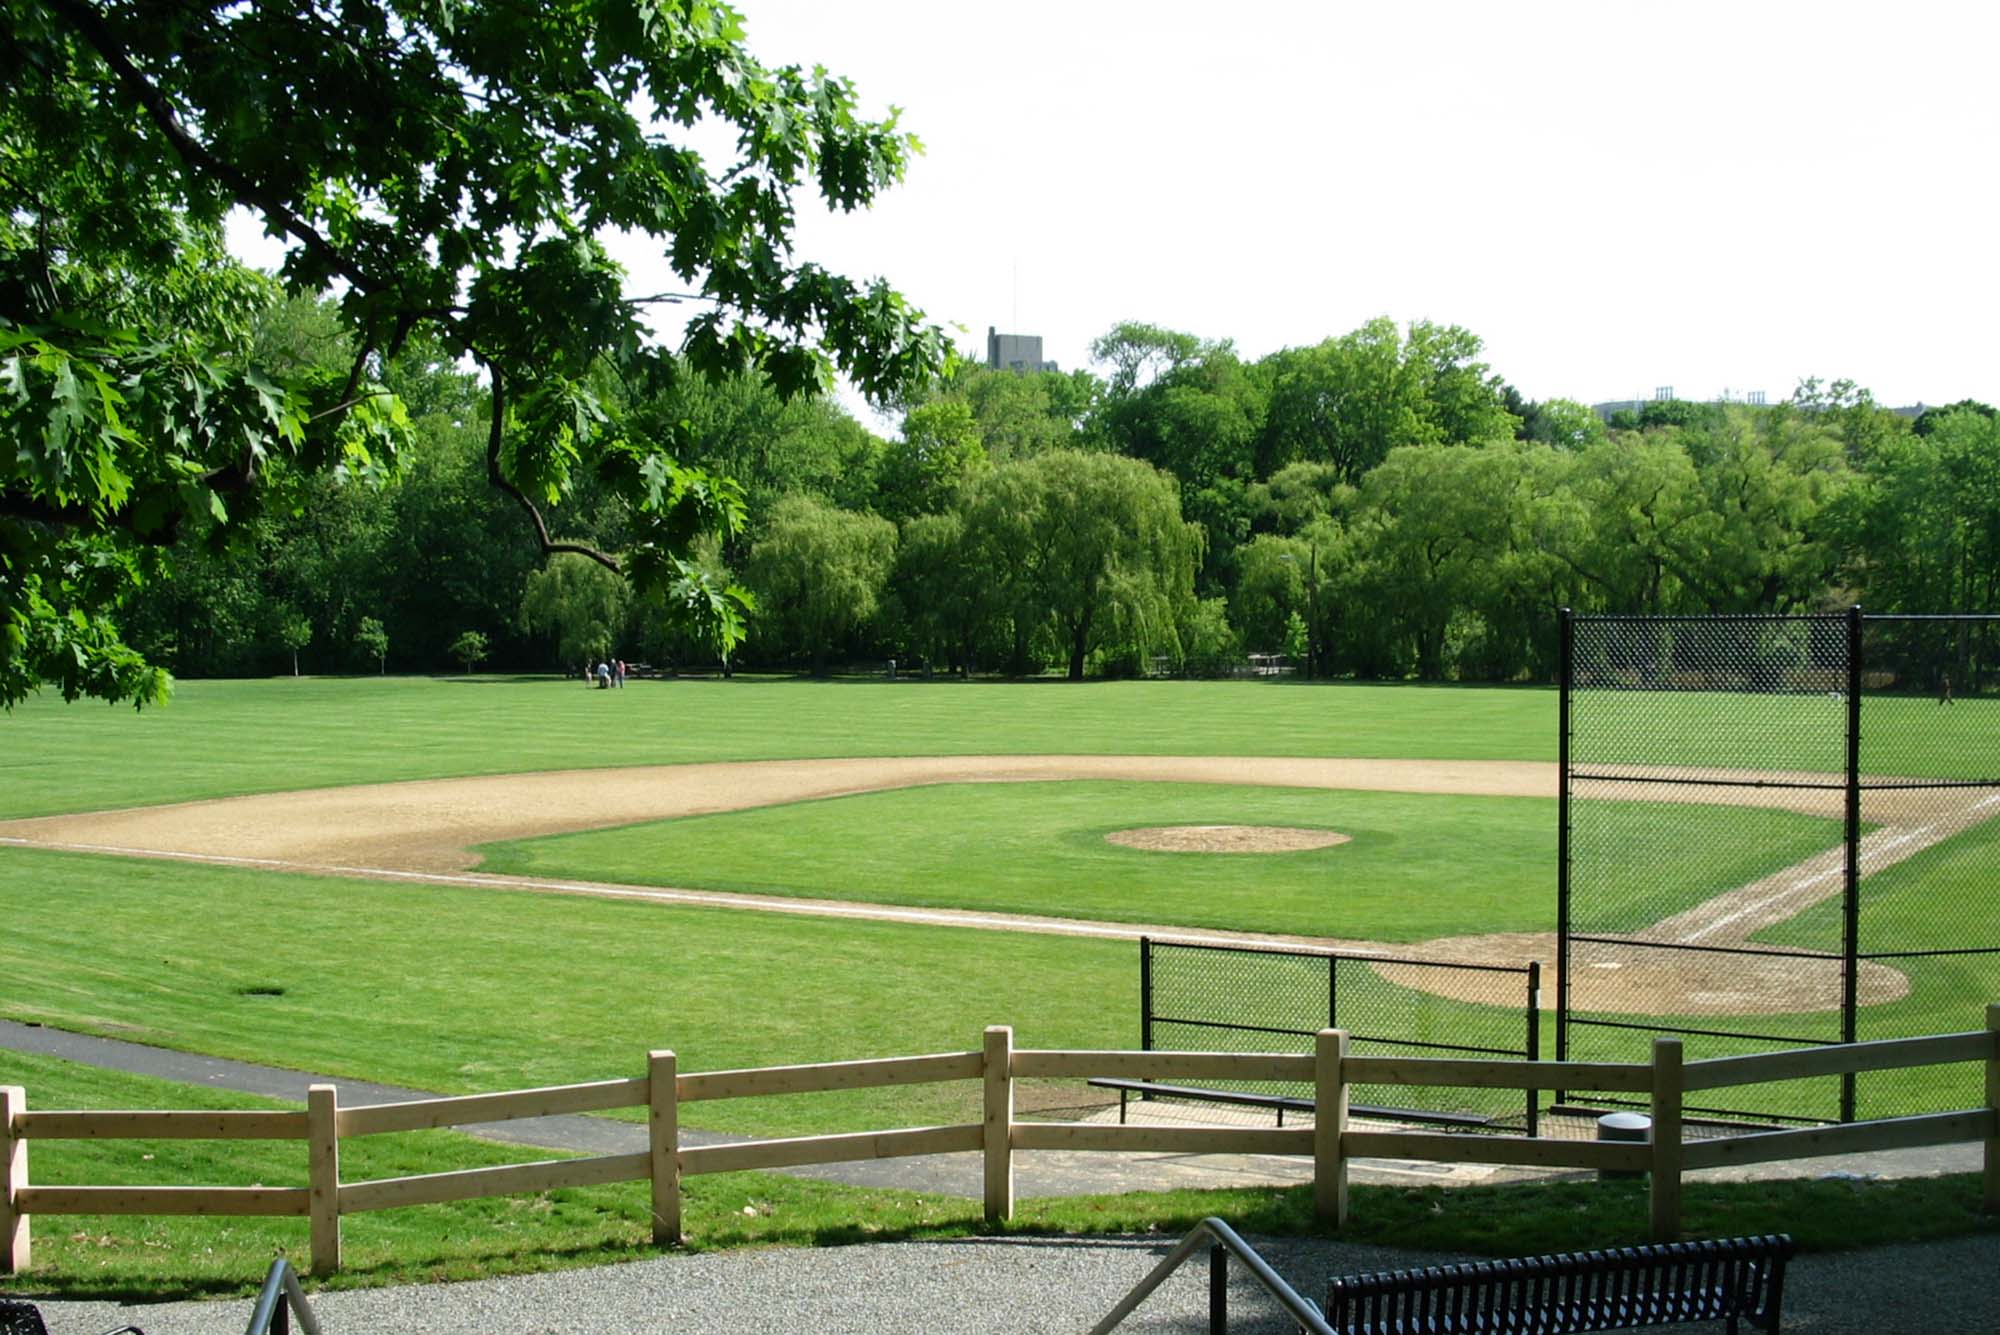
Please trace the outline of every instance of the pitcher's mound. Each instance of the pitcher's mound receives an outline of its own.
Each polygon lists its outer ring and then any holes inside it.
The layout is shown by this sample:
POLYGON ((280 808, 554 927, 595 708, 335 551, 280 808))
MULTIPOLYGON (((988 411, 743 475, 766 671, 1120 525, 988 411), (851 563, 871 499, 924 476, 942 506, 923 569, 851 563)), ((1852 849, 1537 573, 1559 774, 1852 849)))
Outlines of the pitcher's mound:
POLYGON ((1199 826, 1149 827, 1112 832, 1104 837, 1114 844, 1152 851, 1214 853, 1268 853, 1311 850, 1347 842, 1351 836, 1333 831, 1306 828, 1233 825, 1207 825, 1199 826))

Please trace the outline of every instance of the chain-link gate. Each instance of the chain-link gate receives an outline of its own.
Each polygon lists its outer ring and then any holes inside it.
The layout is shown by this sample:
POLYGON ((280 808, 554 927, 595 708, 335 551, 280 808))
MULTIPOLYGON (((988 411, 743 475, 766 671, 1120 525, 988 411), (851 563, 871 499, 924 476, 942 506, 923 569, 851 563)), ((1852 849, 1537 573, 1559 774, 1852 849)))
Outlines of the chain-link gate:
MULTIPOLYGON (((1451 1054, 1538 1059, 1540 1038, 1540 965, 1481 964, 1141 939, 1141 1046, 1148 1051, 1213 1051, 1310 1054, 1317 1031, 1331 1026, 1346 1029, 1356 1054, 1451 1054)), ((1507 1090, 1352 1086, 1354 1114, 1535 1133, 1536 1100, 1507 1090)), ((1310 1082, 1214 1082, 1218 1087, 1313 1097, 1310 1082)))
MULTIPOLYGON (((1966 1029, 2000 992, 2000 702, 1990 693, 2000 661, 2000 618, 1865 616, 1858 610, 1798 617, 1563 617, 1557 1055, 1578 1061, 1639 1059, 1651 1035, 1681 1035, 1690 1058, 1966 1029)), ((1965 1106, 1982 1098, 1958 1067, 1798 1082, 1732 1091, 1731 1105, 1689 1110, 1732 1117, 1842 1121, 1965 1106)))

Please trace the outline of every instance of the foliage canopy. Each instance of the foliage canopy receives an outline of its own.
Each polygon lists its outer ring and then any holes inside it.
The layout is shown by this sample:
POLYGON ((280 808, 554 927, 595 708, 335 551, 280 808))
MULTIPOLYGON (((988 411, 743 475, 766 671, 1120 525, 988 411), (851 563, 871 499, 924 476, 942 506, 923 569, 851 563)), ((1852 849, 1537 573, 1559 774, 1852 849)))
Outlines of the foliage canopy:
POLYGON ((486 400, 486 475, 523 513, 543 554, 576 553, 616 570, 726 647, 741 635, 742 596, 688 556, 698 535, 734 536, 744 520, 741 492, 726 479, 677 463, 673 428, 626 420, 618 384, 652 395, 682 379, 756 371, 786 397, 824 390, 843 371, 868 395, 887 396, 946 360, 944 337, 883 282, 861 284, 794 257, 790 241, 800 191, 855 209, 899 178, 917 144, 894 123, 858 116, 852 85, 819 70, 765 68, 746 51, 739 16, 705 0, 565 0, 526 6, 477 0, 151 5, 132 0, 25 0, 0 31, 0 173, 10 205, 0 220, 0 705, 50 681, 67 697, 160 700, 168 681, 120 636, 118 605, 162 568, 158 552, 192 531, 223 545, 249 518, 301 508, 316 478, 367 483, 393 474, 410 426, 384 381, 385 360, 417 334, 478 367, 486 400), (248 209, 290 247, 280 277, 290 291, 335 295, 352 353, 344 369, 286 367, 259 357, 250 332, 275 290, 226 255, 222 224, 233 208, 248 209), (587 479, 626 503, 629 542, 619 554, 551 538, 544 514, 587 479), (685 293, 632 295, 598 237, 609 228, 655 240, 685 293), (698 301, 675 358, 644 320, 651 302, 698 301))

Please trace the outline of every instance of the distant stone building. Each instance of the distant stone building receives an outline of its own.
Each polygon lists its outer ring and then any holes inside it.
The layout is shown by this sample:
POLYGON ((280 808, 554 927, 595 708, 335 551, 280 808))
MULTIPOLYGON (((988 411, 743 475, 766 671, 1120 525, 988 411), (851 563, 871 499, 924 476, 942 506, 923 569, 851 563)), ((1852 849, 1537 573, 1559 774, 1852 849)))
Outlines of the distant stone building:
MULTIPOLYGON (((1679 396, 1672 385, 1656 386, 1651 400, 1635 399, 1602 402, 1590 405, 1599 417, 1608 421, 1614 413, 1627 412, 1637 415, 1643 413, 1650 403, 1680 402, 1679 396)), ((1739 403, 1757 407, 1766 406, 1766 396, 1763 390, 1739 391, 1725 389, 1720 395, 1704 402, 1723 403, 1739 403)))
POLYGON ((990 369, 1025 373, 1058 370, 1056 363, 1042 359, 1042 338, 1038 335, 1000 334, 994 327, 989 326, 987 341, 987 364, 990 369))
MULTIPOLYGON (((1671 386, 1657 387, 1653 400, 1632 399, 1601 402, 1590 405, 1598 416, 1608 422, 1614 414, 1623 412, 1642 417, 1648 408, 1658 403, 1680 401, 1671 386)), ((1726 390, 1713 399, 1701 401, 1708 403, 1740 404, 1752 407, 1770 407, 1765 391, 1759 390, 1742 391, 1726 390)), ((1884 409, 1897 417, 1918 418, 1925 410, 1926 404, 1919 402, 1913 405, 1892 407, 1883 404, 1884 409)))

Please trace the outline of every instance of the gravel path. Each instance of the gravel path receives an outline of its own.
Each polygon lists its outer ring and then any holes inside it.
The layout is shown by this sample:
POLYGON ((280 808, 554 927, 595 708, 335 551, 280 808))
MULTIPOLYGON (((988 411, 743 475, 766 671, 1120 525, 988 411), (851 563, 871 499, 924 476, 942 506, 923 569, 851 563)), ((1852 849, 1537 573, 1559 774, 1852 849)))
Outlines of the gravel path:
MULTIPOLYGON (((313 1302, 329 1335, 610 1335, 646 1331, 715 1335, 808 1331, 823 1335, 895 1335, 945 1331, 976 1335, 1087 1331, 1174 1245, 1171 1237, 1114 1237, 1083 1240, 1010 1238, 670 1256, 612 1267, 441 1285, 328 1293, 313 1302)), ((2000 1332, 2000 1234, 1943 1242, 1800 1258, 1788 1273, 1783 1329, 1803 1335, 1897 1335, 1902 1332, 2000 1332)), ((131 1320, 153 1335, 208 1335, 240 1328, 251 1304, 240 1300, 126 1307, 105 1303, 47 1303, 44 1308, 57 1332, 91 1331, 131 1320)), ((1319 1241, 1251 1239, 1274 1267, 1308 1297, 1320 1301, 1328 1276, 1461 1258, 1319 1241)), ((1190 1332, 1206 1329, 1206 1265, 1197 1257, 1120 1327, 1128 1332, 1190 1332)), ((1232 1266, 1232 1330, 1276 1334, 1292 1330, 1232 1266)))

